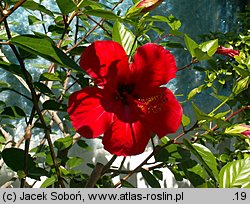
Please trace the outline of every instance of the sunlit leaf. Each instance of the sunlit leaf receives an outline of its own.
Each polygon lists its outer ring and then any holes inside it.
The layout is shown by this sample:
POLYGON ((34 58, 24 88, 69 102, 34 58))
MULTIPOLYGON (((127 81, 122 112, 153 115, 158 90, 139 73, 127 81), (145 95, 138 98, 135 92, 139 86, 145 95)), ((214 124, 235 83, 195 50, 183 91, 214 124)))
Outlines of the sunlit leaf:
POLYGON ((31 53, 42 57, 50 61, 65 67, 77 70, 78 71, 83 71, 76 63, 61 50, 54 45, 48 38, 42 38, 35 35, 21 35, 14 37, 11 39, 11 43, 31 53))
POLYGON ((219 187, 224 188, 244 188, 250 184, 250 170, 249 172, 250 166, 250 157, 247 157, 247 158, 230 162, 223 166, 219 174, 219 187))
POLYGON ((112 40, 117 42, 122 45, 127 54, 128 55, 132 53, 136 49, 137 45, 136 39, 133 33, 126 27, 121 23, 118 21, 116 21, 113 28, 112 36, 112 40))

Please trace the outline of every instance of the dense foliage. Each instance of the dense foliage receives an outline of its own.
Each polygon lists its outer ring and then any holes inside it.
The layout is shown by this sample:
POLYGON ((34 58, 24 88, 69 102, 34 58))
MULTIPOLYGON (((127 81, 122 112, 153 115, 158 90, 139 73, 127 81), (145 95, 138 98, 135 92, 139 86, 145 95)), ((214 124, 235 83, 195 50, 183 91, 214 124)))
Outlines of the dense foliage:
MULTIPOLYGON (((127 180, 133 175, 140 172, 150 187, 161 187, 160 182, 163 178, 163 172, 168 168, 174 175, 177 181, 188 180, 193 187, 215 188, 234 187, 250 187, 250 91, 249 87, 250 79, 250 51, 249 14, 248 10, 238 16, 241 27, 238 32, 224 34, 220 33, 213 33, 205 34, 194 40, 186 33, 181 32, 181 22, 186 19, 178 19, 173 15, 166 16, 154 15, 136 4, 125 11, 116 8, 123 4, 123 0, 113 3, 103 4, 98 1, 90 0, 57 0, 52 2, 59 8, 55 11, 43 6, 43 0, 38 1, 28 0, 1 0, 0 19, 1 26, 0 41, 1 54, 0 63, 1 72, 5 74, 14 81, 0 81, 0 94, 13 93, 16 97, 17 101, 8 101, 2 97, 0 101, 0 119, 1 169, 4 165, 16 172, 10 180, 20 180, 20 187, 28 187, 27 178, 31 178, 35 181, 39 181, 42 175, 47 177, 40 187, 136 187, 127 180), (93 81, 79 66, 79 58, 84 49, 96 40, 108 39, 118 42, 132 59, 137 48, 149 42, 156 43, 171 51, 181 50, 190 59, 190 63, 183 67, 179 67, 177 77, 193 70, 200 74, 200 85, 182 93, 175 93, 177 98, 183 107, 182 123, 176 134, 167 135, 159 140, 158 144, 153 144, 153 151, 132 170, 123 168, 123 162, 118 166, 111 166, 117 156, 115 154, 108 163, 95 163, 91 161, 87 164, 92 173, 88 173, 78 168, 82 164, 88 162, 77 156, 71 156, 70 151, 76 146, 82 149, 82 154, 93 151, 87 140, 81 137, 72 127, 67 111, 68 100, 71 93, 82 88, 95 85, 93 81), (29 12, 27 19, 33 33, 22 33, 14 32, 13 26, 18 26, 16 11, 23 9, 29 12), (203 97, 216 99, 218 105, 205 108, 196 103, 203 97), (17 127, 13 124, 22 124, 22 138, 11 135, 17 127), (39 136, 39 143, 32 149, 30 144, 39 136), (114 183, 112 179, 120 175, 120 182, 114 183), (192 106, 192 113, 186 112, 186 106, 192 106), (154 163, 147 167, 149 159, 155 159, 154 163), (231 48, 225 53, 217 48, 231 48)), ((181 83, 188 83, 188 80, 181 83)))

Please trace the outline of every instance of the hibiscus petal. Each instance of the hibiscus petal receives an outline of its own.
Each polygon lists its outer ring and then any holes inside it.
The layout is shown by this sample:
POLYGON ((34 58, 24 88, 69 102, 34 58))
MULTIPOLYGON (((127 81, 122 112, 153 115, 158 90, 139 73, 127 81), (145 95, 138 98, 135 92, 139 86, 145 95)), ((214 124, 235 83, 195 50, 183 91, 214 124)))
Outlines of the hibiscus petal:
POLYGON ((124 50, 121 45, 116 42, 112 41, 95 41, 95 42, 85 49, 81 56, 80 61, 80 66, 94 79, 96 84, 100 86, 106 85, 105 84, 109 81, 114 81, 114 80, 117 75, 119 69, 119 72, 128 72, 128 58, 125 51, 124 50))
POLYGON ((79 91, 73 93, 69 98, 68 111, 72 124, 76 131, 84 137, 89 138, 95 138, 99 136, 105 132, 109 128, 112 123, 113 114, 106 112, 102 105, 100 101, 102 98, 102 94, 103 90, 93 87, 95 88, 85 88, 79 91))
POLYGON ((142 98, 140 100, 138 106, 144 112, 144 116, 143 120, 147 123, 149 128, 161 138, 162 137, 170 133, 172 133, 176 132, 181 123, 182 117, 182 108, 172 92, 169 89, 161 87, 163 88, 157 88, 153 89, 147 93, 147 98, 146 95, 142 98))
POLYGON ((118 156, 127 156, 136 155, 144 152, 145 149, 151 137, 151 133, 148 128, 139 121, 132 123, 126 123, 121 121, 115 117, 114 122, 107 132, 104 134, 103 141, 104 148, 112 154, 114 154, 118 156))
POLYGON ((156 44, 148 43, 138 48, 134 56, 134 60, 130 67, 130 72, 132 76, 132 80, 136 83, 137 90, 143 89, 144 91, 148 87, 157 87, 161 85, 166 84, 170 79, 174 78, 177 70, 175 59, 173 55, 167 50, 166 50, 161 46, 156 44))

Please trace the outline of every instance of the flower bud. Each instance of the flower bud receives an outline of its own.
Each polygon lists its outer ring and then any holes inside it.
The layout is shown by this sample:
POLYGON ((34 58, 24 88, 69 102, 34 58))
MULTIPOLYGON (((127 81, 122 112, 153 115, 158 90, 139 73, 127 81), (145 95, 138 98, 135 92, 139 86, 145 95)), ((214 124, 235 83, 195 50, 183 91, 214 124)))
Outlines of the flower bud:
POLYGON ((142 11, 141 12, 145 13, 154 9, 161 4, 163 0, 141 0, 141 2, 136 6, 139 7, 143 7, 142 11))
POLYGON ((239 51, 231 49, 232 48, 228 48, 221 46, 220 45, 217 49, 216 53, 219 54, 231 57, 232 58, 234 58, 234 56, 238 56, 239 55, 239 51))
POLYGON ((250 138, 250 126, 249 125, 241 124, 240 126, 244 127, 247 129, 240 133, 249 138, 250 138))

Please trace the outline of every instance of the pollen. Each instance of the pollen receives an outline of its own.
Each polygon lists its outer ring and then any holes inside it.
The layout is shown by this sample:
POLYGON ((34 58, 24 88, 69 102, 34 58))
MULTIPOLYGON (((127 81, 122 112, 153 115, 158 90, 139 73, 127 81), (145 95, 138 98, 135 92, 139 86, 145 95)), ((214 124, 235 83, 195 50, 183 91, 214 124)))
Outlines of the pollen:
POLYGON ((157 113, 161 112, 163 108, 163 104, 166 103, 167 99, 167 97, 163 94, 158 94, 160 95, 156 95, 149 97, 145 98, 141 98, 137 99, 137 106, 142 112, 151 114, 152 113, 157 113))

